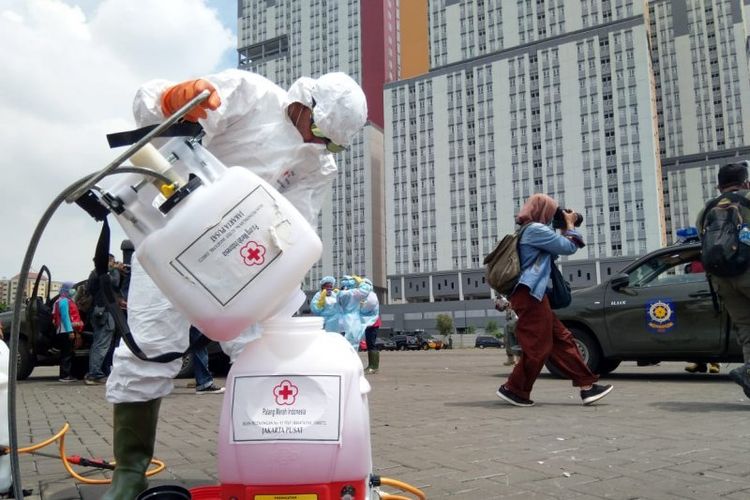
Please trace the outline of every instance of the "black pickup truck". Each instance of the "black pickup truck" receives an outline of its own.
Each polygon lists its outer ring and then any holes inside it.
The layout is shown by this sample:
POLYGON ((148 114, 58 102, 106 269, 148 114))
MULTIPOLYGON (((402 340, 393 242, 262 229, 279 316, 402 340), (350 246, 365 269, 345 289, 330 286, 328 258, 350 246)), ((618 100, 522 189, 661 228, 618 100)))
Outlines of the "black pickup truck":
POLYGON ((391 340, 395 343, 395 350, 418 350, 423 349, 424 340, 423 340, 421 331, 414 331, 410 332, 400 332, 391 336, 391 340))
MULTIPOLYGON (((55 343, 55 328, 52 321, 52 307, 57 296, 50 296, 51 276, 47 266, 42 266, 34 284, 31 298, 21 307, 21 319, 18 350, 17 380, 26 380, 37 366, 58 366, 60 361, 60 352, 55 343), (39 298, 40 281, 47 279, 46 295, 39 298)), ((88 371, 89 352, 93 337, 93 329, 86 315, 81 313, 85 324, 83 334, 83 345, 75 350, 71 375, 81 380, 88 371)), ((228 357, 222 352, 218 343, 212 342, 207 346, 210 369, 218 375, 226 375, 230 366, 228 357)), ((188 354, 183 357, 183 363, 177 378, 189 378, 193 376, 192 356, 188 354)), ((13 311, 9 310, 0 314, 6 342, 10 339, 13 311)), ((76 284, 76 288, 87 282, 85 280, 76 284)))
MULTIPOLYGON (((607 374, 615 370, 622 361, 637 361, 643 365, 664 361, 712 362, 742 362, 742 352, 728 317, 722 310, 718 297, 713 297, 706 274, 700 264, 701 248, 700 243, 686 242, 656 250, 638 259, 601 284, 593 287, 574 291, 572 303, 566 308, 555 311, 558 317, 571 331, 584 360, 594 373, 607 374)), ((547 363, 548 370, 556 375, 562 374, 553 364, 547 363)))

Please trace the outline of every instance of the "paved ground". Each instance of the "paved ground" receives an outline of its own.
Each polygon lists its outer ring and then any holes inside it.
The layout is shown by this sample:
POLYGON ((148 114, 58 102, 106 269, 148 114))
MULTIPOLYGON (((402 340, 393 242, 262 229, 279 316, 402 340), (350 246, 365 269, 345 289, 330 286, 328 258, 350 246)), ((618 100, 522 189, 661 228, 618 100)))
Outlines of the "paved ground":
MULTIPOLYGON (((516 408, 499 401, 494 392, 510 370, 502 365, 503 351, 466 349, 440 352, 384 352, 380 373, 369 378, 373 387, 370 399, 374 472, 420 487, 430 499, 454 498, 459 499, 527 498, 538 499, 750 499, 750 405, 739 388, 724 375, 730 367, 723 365, 721 375, 690 375, 683 372, 681 363, 666 363, 653 367, 639 367, 627 362, 605 380, 615 385, 615 391, 596 406, 582 407, 577 392, 568 382, 542 376, 532 395, 538 404, 532 408, 516 408)), ((58 384, 53 369, 41 369, 19 387, 19 433, 21 446, 49 437, 67 421, 73 426, 66 439, 66 453, 92 457, 111 457, 111 408, 103 401, 104 387, 58 384)), ((169 467, 156 478, 193 485, 216 483, 215 455, 216 431, 222 396, 197 396, 186 386, 187 380, 178 380, 176 390, 162 405, 156 453, 169 467)), ((21 455, 24 486, 43 499, 98 498, 102 487, 79 486, 65 471, 59 459, 21 455)), ((56 453, 54 445, 42 451, 56 453)), ((106 477, 97 471, 90 478, 106 477)))

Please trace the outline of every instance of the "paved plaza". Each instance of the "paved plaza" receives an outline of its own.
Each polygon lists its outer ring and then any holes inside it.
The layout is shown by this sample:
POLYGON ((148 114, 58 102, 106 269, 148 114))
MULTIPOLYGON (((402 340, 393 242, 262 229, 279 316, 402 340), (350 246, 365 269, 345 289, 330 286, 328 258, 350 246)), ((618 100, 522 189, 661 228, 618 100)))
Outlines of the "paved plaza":
MULTIPOLYGON (((615 385, 615 391, 595 406, 583 407, 577 391, 567 382, 542 375, 531 394, 537 405, 531 408, 510 407, 495 396, 495 391, 508 373, 503 350, 466 348, 446 351, 382 353, 381 373, 368 377, 372 385, 370 404, 374 470, 378 474, 422 488, 429 499, 492 499, 496 498, 541 499, 723 499, 744 500, 750 497, 750 403, 725 374, 732 366, 722 365, 721 375, 689 375, 682 370, 684 363, 667 363, 643 368, 627 362, 603 381, 615 385)), ((46 439, 68 422, 72 427, 65 441, 67 455, 111 458, 111 407, 104 401, 104 387, 57 383, 56 368, 37 369, 29 380, 19 384, 18 418, 20 447, 46 439)), ((162 403, 155 456, 167 463, 167 470, 154 477, 160 482, 179 482, 190 486, 216 483, 216 437, 222 395, 196 396, 185 380, 177 380, 175 392, 162 403)), ((25 454, 20 457, 24 488, 33 490, 33 499, 99 498, 104 487, 77 485, 64 469, 60 459, 25 454)), ((97 471, 86 476, 93 479, 106 477, 97 471)), ((56 446, 48 446, 43 452, 57 454, 56 446)))

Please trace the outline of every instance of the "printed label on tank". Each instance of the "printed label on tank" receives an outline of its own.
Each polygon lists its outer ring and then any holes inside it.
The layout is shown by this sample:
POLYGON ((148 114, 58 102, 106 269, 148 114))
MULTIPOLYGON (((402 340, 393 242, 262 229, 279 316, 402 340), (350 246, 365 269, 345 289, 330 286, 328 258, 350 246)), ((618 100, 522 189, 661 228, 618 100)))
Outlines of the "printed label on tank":
POLYGON ((218 222, 199 236, 171 262, 172 267, 184 276, 202 286, 216 301, 225 306, 245 288, 276 259, 281 255, 282 251, 275 242, 271 231, 286 232, 290 223, 279 211, 272 195, 260 185, 224 214, 218 222))
POLYGON ((231 442, 293 441, 298 442, 328 442, 332 444, 340 443, 341 397, 341 375, 285 375, 259 376, 235 376, 232 395, 232 425, 231 442))

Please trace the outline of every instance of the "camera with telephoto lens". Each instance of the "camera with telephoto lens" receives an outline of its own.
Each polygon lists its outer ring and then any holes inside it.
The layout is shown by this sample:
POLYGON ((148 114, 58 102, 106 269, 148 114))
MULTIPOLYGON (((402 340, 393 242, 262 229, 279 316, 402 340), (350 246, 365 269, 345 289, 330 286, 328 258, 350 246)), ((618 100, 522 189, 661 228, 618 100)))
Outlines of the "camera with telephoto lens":
POLYGON ((574 224, 575 227, 580 227, 583 221, 583 216, 579 213, 576 212, 571 209, 563 208, 558 207, 553 217, 553 228, 558 229, 567 229, 567 224, 565 218, 565 213, 575 213, 576 217, 574 224))

